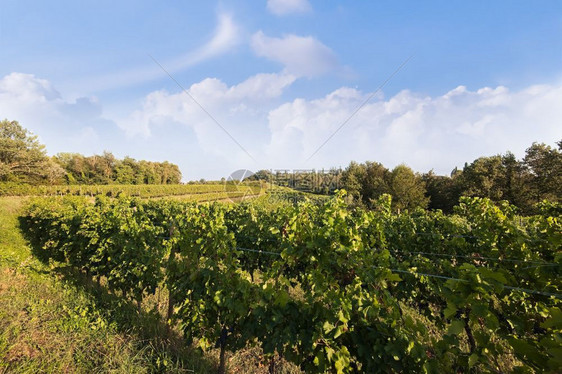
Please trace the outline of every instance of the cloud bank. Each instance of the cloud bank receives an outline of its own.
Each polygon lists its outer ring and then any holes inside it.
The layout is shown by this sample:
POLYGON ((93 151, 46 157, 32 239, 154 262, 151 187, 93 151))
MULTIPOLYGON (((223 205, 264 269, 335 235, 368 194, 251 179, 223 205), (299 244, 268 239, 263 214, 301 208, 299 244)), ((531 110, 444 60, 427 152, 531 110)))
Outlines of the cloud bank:
MULTIPOLYGON (((344 165, 352 159, 359 161, 369 160, 378 161, 390 167, 404 162, 420 172, 433 168, 440 173, 448 173, 456 166, 460 167, 480 156, 501 153, 510 150, 521 156, 525 148, 535 141, 553 143, 562 137, 560 122, 562 111, 562 86, 536 85, 515 92, 501 86, 494 88, 487 87, 472 91, 460 86, 440 96, 430 97, 405 90, 390 98, 375 101, 367 105, 309 162, 313 165, 344 165)), ((309 157, 353 112, 369 94, 343 87, 317 100, 296 100, 282 105, 269 113, 269 126, 271 133, 271 140, 268 146, 269 158, 275 160, 288 156, 296 163, 309 157), (291 153, 284 152, 290 148, 291 153)))
POLYGON ((298 77, 286 72, 254 75, 236 85, 228 85, 219 79, 209 78, 189 86, 189 92, 258 162, 252 161, 209 117, 189 96, 181 92, 154 91, 144 97, 140 106, 125 117, 119 117, 103 112, 101 104, 94 98, 65 99, 48 81, 28 74, 12 73, 0 79, 0 112, 3 117, 16 120, 39 135, 51 153, 60 151, 99 152, 106 148, 120 154, 131 150, 133 157, 173 161, 179 164, 187 179, 217 179, 241 168, 254 170, 262 168, 296 169, 345 166, 352 160, 381 162, 390 168, 403 162, 419 171, 433 170, 446 175, 456 166, 460 167, 480 156, 497 154, 510 150, 520 157, 533 141, 553 144, 562 138, 562 105, 562 85, 534 85, 515 91, 503 86, 482 88, 474 90, 459 86, 441 95, 430 96, 404 90, 389 98, 379 95, 361 109, 309 162, 304 162, 355 110, 371 93, 351 88, 342 87, 322 97, 283 102, 283 94, 298 77))
POLYGON ((362 161, 369 160, 378 161, 390 166, 406 163, 418 171, 434 170, 447 175, 455 166, 460 167, 480 156, 512 151, 521 157, 526 148, 534 141, 553 143, 562 137, 559 120, 562 116, 562 85, 536 85, 514 92, 503 86, 494 88, 486 87, 472 91, 461 85, 440 96, 428 96, 405 90, 387 99, 380 95, 364 107, 309 162, 305 162, 320 146, 355 110, 371 93, 344 87, 317 99, 299 99, 275 105, 275 98, 294 81, 294 76, 272 74, 254 76, 236 86, 229 87, 219 80, 205 80, 191 87, 190 91, 207 109, 227 123, 232 135, 243 143, 261 162, 254 166, 235 145, 217 129, 200 109, 189 103, 189 98, 181 95, 158 92, 148 96, 143 108, 136 113, 134 122, 146 137, 159 118, 169 117, 178 123, 194 128, 202 147, 218 156, 228 148, 226 159, 235 160, 238 167, 259 168, 301 168, 345 166, 352 160, 362 161))
POLYGON ((73 99, 65 99, 48 80, 38 78, 31 74, 13 73, 0 78, 0 117, 19 121, 21 125, 37 134, 42 142, 46 143, 49 151, 54 152, 64 151, 85 153, 100 152, 112 145, 112 142, 106 142, 112 133, 119 130, 116 124, 102 116, 102 106, 95 97, 80 97, 73 99))

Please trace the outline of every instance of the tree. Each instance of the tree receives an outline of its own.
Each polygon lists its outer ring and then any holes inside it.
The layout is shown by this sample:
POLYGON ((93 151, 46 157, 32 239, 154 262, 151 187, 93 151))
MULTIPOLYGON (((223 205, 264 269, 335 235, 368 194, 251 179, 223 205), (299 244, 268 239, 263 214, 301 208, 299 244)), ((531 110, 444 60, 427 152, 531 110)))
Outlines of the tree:
POLYGON ((367 161, 365 164, 365 174, 363 182, 362 191, 363 199, 365 203, 371 206, 373 200, 377 199, 382 195, 386 193, 391 193, 390 182, 390 171, 380 163, 367 161))
POLYGON ((534 202, 531 195, 530 174, 527 166, 521 161, 517 160, 514 154, 508 151, 506 154, 502 156, 502 166, 504 170, 504 199, 517 206, 525 213, 531 213, 534 209, 534 202))
POLYGON ((455 170, 451 173, 452 177, 436 175, 431 169, 431 171, 422 175, 422 180, 424 181, 426 188, 426 195, 429 199, 428 208, 434 210, 439 209, 446 213, 453 213, 453 207, 458 204, 461 193, 461 188, 458 176, 462 172, 455 170))
POLYGON ((352 161, 346 169, 341 173, 341 186, 353 197, 353 201, 358 204, 364 206, 371 206, 372 202, 379 198, 382 194, 390 192, 388 182, 389 170, 379 163, 367 161, 363 165, 352 161))
POLYGON ((54 183, 60 180, 64 174, 64 170, 47 156, 44 145, 40 144, 37 137, 24 128, 16 121, 5 120, 0 121, 0 181, 13 181, 33 183, 54 183))
POLYGON ((135 181, 135 176, 133 168, 128 164, 124 162, 120 162, 116 167, 116 183, 121 184, 133 184, 135 181))
POLYGON ((112 153, 106 151, 101 155, 94 155, 87 157, 77 153, 59 153, 53 159, 67 171, 67 183, 98 184, 109 184, 113 183, 128 184, 176 184, 181 182, 181 173, 178 166, 167 161, 163 162, 137 161, 130 157, 126 157, 122 160, 116 159, 112 153))
POLYGON ((500 155, 488 157, 481 157, 477 159, 463 168, 462 176, 463 194, 471 196, 487 197, 494 201, 499 201, 505 199, 505 180, 504 182, 505 174, 502 165, 502 160, 500 155))
POLYGON ((417 208, 417 207, 426 208, 429 200, 425 195, 426 191, 425 184, 420 176, 416 174, 407 166, 402 164, 394 168, 390 174, 389 186, 392 197, 393 207, 398 210, 408 209, 411 210, 417 208))
POLYGON ((350 196, 357 202, 362 203, 362 190, 363 182, 365 174, 365 168, 363 164, 359 164, 355 161, 351 161, 349 165, 343 172, 341 180, 341 187, 347 191, 349 196, 350 196))
POLYGON ((562 201, 562 140, 557 142, 558 150, 544 144, 533 143, 526 151, 524 162, 528 168, 530 173, 530 185, 535 202, 538 202, 544 199, 548 199, 554 201, 562 201))

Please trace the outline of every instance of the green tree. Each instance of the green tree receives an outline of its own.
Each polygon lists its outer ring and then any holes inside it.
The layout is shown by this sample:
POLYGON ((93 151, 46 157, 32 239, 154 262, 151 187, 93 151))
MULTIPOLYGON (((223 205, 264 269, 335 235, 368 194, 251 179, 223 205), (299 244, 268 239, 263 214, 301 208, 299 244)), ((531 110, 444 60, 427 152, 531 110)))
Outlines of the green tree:
POLYGON ((0 121, 0 181, 15 181, 33 183, 55 183, 61 179, 64 174, 64 170, 47 156, 44 145, 40 144, 37 137, 24 128, 16 121, 5 120, 0 121))
POLYGON ((341 187, 347 191, 349 196, 351 196, 355 201, 360 203, 362 202, 363 182, 365 175, 365 168, 363 164, 359 164, 353 160, 349 165, 343 172, 341 180, 341 187))
POLYGON ((122 160, 116 159, 112 153, 106 151, 101 155, 94 155, 87 157, 77 153, 59 153, 53 159, 67 171, 67 183, 72 184, 76 183, 83 184, 109 184, 113 183, 128 184, 176 184, 181 182, 181 173, 178 166, 167 161, 163 162, 136 161, 134 158, 126 157, 122 160))
POLYGON ((470 196, 487 197, 494 201, 498 201, 506 199, 506 192, 505 171, 502 162, 502 157, 499 155, 488 157, 480 157, 470 164, 465 164, 461 177, 462 178, 463 194, 470 196))
POLYGON ((389 176, 389 186, 392 197, 393 207, 398 210, 406 209, 411 210, 417 208, 417 207, 426 208, 429 200, 425 195, 426 191, 425 184, 420 175, 418 175, 412 171, 412 169, 407 166, 402 164, 393 169, 389 176))
POLYGON ((436 175, 431 169, 431 171, 422 175, 422 180, 424 181, 426 188, 426 195, 429 199, 428 208, 434 210, 439 209, 446 213, 453 213, 453 207, 458 204, 461 193, 461 187, 459 183, 459 178, 460 172, 454 171, 453 170, 452 177, 436 175))
POLYGON ((506 154, 502 156, 502 166, 504 170, 504 199, 508 201, 512 204, 520 208, 522 212, 530 214, 534 211, 534 202, 532 198, 531 183, 530 185, 531 176, 528 167, 521 161, 517 160, 514 154, 508 151, 506 154))
POLYGON ((129 165, 123 162, 120 162, 116 167, 116 182, 119 184, 133 184, 135 180, 135 176, 133 168, 129 165))
POLYGON ((530 186, 535 202, 538 202, 544 199, 555 201, 562 201, 562 140, 557 143, 559 149, 555 149, 543 143, 533 143, 526 151, 524 162, 528 168, 530 173, 530 186))
POLYGON ((346 190, 353 199, 356 204, 364 206, 371 206, 371 202, 375 200, 384 193, 389 193, 390 191, 388 184, 389 176, 389 170, 379 163, 367 161, 363 165, 352 161, 348 167, 341 173, 341 187, 346 190))
POLYGON ((362 186, 362 193, 364 202, 371 206, 371 201, 379 198, 382 194, 391 193, 390 182, 390 171, 380 163, 367 161, 365 164, 365 174, 362 186))

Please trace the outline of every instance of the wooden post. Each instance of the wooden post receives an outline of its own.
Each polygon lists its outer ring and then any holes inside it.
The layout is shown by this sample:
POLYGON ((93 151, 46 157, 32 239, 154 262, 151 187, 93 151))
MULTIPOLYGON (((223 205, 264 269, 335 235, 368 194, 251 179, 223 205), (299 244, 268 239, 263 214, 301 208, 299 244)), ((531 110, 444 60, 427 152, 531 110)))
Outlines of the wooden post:
POLYGON ((219 363, 218 374, 225 374, 226 372, 226 347, 227 331, 226 327, 223 327, 221 332, 220 341, 219 339, 220 345, 220 359, 219 363))
MULTIPOLYGON (((171 290, 169 285, 168 284, 169 298, 168 303, 167 315, 166 317, 168 322, 172 318, 175 300, 174 299, 172 290, 171 290)), ((172 247, 170 251, 167 268, 169 268, 173 261, 174 261, 176 253, 177 253, 178 249, 176 245, 172 245, 172 247)), ((175 235, 176 231, 175 223, 169 230, 169 234, 170 238, 175 235)))

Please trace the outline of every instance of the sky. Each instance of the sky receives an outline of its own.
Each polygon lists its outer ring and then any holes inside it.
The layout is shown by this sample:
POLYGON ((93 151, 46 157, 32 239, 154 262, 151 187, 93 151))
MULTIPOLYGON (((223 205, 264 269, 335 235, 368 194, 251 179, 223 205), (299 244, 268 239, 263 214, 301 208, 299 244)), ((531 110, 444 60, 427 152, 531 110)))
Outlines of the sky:
POLYGON ((403 163, 420 173, 432 170, 442 175, 479 157, 512 152, 520 158, 534 141, 553 145, 562 138, 562 1, 354 1, 314 0, 130 1, 65 1, 0 0, 0 117, 16 121, 37 135, 51 156, 60 152, 77 152, 87 155, 109 151, 117 156, 177 163, 185 180, 217 180, 239 169, 304 170, 347 166, 350 161, 377 161, 391 168, 403 163))

